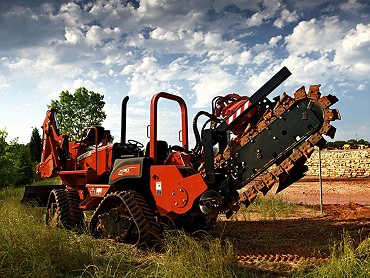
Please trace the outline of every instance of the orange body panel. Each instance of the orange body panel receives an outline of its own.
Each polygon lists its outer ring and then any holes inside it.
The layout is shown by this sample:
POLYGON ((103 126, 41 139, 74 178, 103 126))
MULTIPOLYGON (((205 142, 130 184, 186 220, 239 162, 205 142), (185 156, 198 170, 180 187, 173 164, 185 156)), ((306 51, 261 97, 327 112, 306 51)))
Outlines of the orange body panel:
POLYGON ((196 198, 200 196, 203 192, 207 190, 207 186, 203 179, 199 173, 187 177, 183 177, 178 167, 174 165, 162 165, 160 166, 152 166, 150 170, 150 189, 155 199, 158 210, 161 215, 166 215, 170 212, 181 214, 185 213, 191 209, 196 198))
POLYGON ((87 169, 91 168, 96 169, 96 175, 99 177, 104 173, 111 170, 112 168, 112 145, 106 145, 86 152, 76 158, 77 162, 77 170, 87 169))

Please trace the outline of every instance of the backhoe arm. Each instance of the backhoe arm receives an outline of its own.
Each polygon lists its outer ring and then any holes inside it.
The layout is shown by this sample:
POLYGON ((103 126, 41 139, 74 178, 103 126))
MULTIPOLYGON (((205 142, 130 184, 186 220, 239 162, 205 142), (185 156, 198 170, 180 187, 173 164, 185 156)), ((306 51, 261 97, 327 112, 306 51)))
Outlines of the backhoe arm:
POLYGON ((37 164, 36 171, 42 179, 43 178, 51 177, 55 175, 57 170, 61 170, 65 169, 68 155, 68 135, 60 134, 59 127, 56 115, 58 110, 55 108, 51 108, 47 113, 44 121, 42 127, 43 132, 41 161, 37 164))

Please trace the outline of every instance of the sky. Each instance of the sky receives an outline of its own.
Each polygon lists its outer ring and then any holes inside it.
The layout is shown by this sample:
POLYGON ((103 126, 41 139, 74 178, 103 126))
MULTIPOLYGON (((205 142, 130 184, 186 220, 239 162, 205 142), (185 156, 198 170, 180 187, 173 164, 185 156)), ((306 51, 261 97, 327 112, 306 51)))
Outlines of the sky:
MULTIPOLYGON (((146 143, 150 100, 154 93, 163 91, 180 96, 186 101, 189 113, 189 130, 196 113, 201 110, 210 111, 213 97, 233 93, 250 96, 285 65, 292 72, 291 76, 271 94, 271 97, 287 92, 291 97, 299 87, 320 84, 323 95, 334 94, 340 101, 332 107, 339 109, 342 119, 332 124, 338 129, 334 140, 363 139, 370 141, 370 118, 369 114, 370 94, 370 3, 366 0, 202 0, 108 0, 56 0, 47 2, 42 0, 0 0, 0 129, 7 129, 9 141, 18 138, 19 143, 29 143, 33 127, 41 127, 50 99, 58 99, 60 92, 67 90, 72 93, 78 88, 83 87, 104 95, 106 119, 102 125, 115 136, 115 141, 119 141, 120 136, 121 100, 128 95, 127 138, 146 143)), ((181 126, 179 107, 172 102, 161 99, 159 103, 159 139, 165 139, 171 144, 178 144, 178 132, 181 126)), ((194 136, 189 133, 190 147, 194 146, 194 136)))

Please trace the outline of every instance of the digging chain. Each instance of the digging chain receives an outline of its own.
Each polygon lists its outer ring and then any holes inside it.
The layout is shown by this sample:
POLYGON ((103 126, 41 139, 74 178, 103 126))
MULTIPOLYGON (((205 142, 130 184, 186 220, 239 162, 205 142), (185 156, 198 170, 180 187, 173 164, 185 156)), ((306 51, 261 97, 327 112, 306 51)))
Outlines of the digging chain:
POLYGON ((333 138, 336 130, 330 123, 330 122, 340 118, 339 112, 335 109, 328 108, 339 100, 333 95, 321 96, 319 89, 320 85, 311 85, 308 94, 303 86, 296 91, 293 98, 284 93, 273 109, 267 109, 258 123, 253 128, 249 125, 236 142, 231 141, 231 144, 225 149, 223 153, 216 156, 214 162, 215 169, 219 168, 226 161, 242 147, 250 142, 252 142, 256 136, 268 128, 276 120, 282 118, 283 114, 299 102, 305 100, 309 100, 309 105, 315 104, 322 108, 323 114, 322 124, 318 130, 314 130, 312 134, 308 134, 306 140, 298 147, 279 160, 275 162, 276 166, 272 167, 268 164, 259 175, 260 179, 249 179, 243 182, 242 186, 238 191, 240 202, 247 206, 254 200, 259 192, 267 193, 278 180, 285 180, 293 173, 295 169, 303 166, 307 160, 312 154, 314 150, 314 146, 323 147, 326 141, 322 135, 326 135, 333 138))

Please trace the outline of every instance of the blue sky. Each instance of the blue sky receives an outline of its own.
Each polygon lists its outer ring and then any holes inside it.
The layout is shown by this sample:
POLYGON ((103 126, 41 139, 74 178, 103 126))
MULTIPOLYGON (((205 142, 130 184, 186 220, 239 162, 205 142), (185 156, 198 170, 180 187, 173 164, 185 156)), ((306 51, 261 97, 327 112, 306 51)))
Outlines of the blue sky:
MULTIPOLYGON (((334 106, 340 110, 342 120, 332 124, 338 128, 335 140, 346 140, 357 137, 370 141, 369 91, 370 61, 370 3, 366 0, 344 0, 340 1, 312 0, 250 0, 203 0, 83 1, 61 0, 45 2, 41 0, 25 1, 1 0, 0 5, 0 129, 7 128, 9 140, 18 137, 20 143, 28 143, 33 126, 40 127, 51 99, 57 99, 62 90, 73 91, 82 86, 105 95, 107 118, 103 125, 119 140, 120 128, 120 104, 123 96, 130 95, 127 138, 146 142, 146 127, 149 123, 149 105, 151 96, 156 92, 164 91, 182 96, 186 100, 189 111, 189 125, 197 111, 210 109, 213 96, 235 93, 249 96, 283 66, 287 66, 293 75, 271 95, 280 95, 285 91, 291 96, 301 85, 321 84, 321 93, 336 95, 341 101, 334 106)), ((160 137, 176 145, 180 123, 177 107, 166 101, 161 101, 159 105, 160 137)), ((189 142, 194 143, 193 135, 189 142)))

